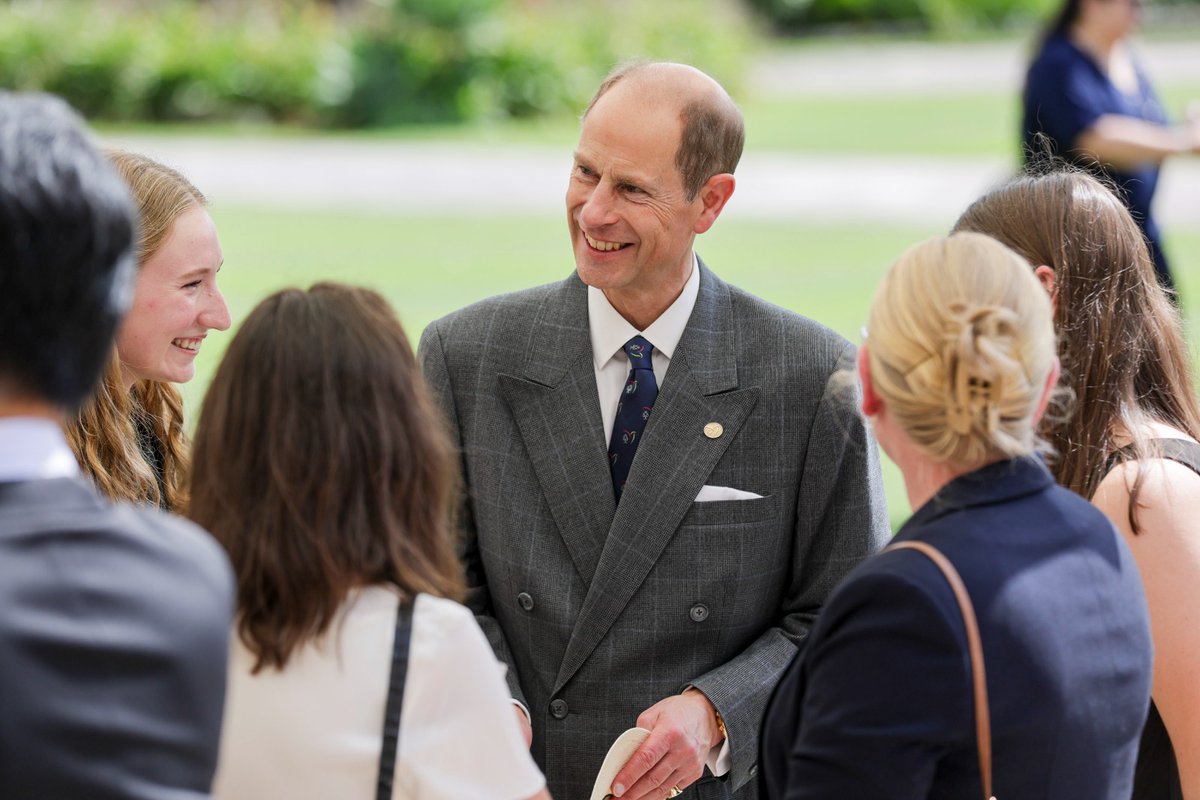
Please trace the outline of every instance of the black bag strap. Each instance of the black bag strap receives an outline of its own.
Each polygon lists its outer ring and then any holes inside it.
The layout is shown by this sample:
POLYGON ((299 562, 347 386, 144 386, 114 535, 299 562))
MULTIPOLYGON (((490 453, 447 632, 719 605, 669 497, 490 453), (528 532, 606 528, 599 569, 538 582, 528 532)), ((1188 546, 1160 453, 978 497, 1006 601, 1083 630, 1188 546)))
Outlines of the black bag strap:
POLYGON ((394 773, 398 746, 400 717, 407 672, 413 613, 413 602, 403 597, 398 607, 393 647, 393 653, 385 713, 376 800, 391 800, 393 796, 394 773))

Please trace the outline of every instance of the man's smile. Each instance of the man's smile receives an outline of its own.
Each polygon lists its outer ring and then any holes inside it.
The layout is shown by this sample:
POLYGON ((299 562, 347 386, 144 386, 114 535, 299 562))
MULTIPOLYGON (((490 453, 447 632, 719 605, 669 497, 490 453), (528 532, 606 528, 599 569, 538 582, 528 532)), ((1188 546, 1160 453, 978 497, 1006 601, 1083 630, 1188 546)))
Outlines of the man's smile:
POLYGON ((595 239, 585 233, 582 234, 591 248, 604 252, 614 251, 629 246, 630 243, 611 242, 595 239))

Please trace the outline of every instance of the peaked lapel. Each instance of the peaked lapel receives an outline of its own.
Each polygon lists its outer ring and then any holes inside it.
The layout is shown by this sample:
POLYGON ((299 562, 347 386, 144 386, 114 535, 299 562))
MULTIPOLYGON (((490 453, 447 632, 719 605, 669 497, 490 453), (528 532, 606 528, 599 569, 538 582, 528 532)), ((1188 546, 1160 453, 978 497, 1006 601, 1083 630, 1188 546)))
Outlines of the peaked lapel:
POLYGON ((622 499, 615 511, 586 596, 559 669, 554 690, 561 690, 602 640, 640 586, 675 533, 702 486, 756 404, 760 390, 756 387, 738 389, 732 310, 729 289, 701 264, 701 285, 693 312, 672 360, 636 455, 622 499), (703 431, 709 422, 719 422, 724 430, 721 436, 710 439, 703 431))
POLYGON ((543 493, 575 567, 585 584, 591 581, 616 509, 601 420, 588 326, 587 288, 574 274, 546 297, 533 326, 527 348, 529 356, 521 376, 499 374, 499 389, 512 414, 543 493))

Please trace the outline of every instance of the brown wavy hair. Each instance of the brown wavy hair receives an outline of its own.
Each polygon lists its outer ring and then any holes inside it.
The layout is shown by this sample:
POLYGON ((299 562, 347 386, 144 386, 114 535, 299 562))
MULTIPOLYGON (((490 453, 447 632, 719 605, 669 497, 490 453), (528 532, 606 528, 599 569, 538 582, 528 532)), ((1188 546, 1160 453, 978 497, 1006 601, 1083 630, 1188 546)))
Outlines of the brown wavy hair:
MULTIPOLYGON (((125 392, 119 355, 116 347, 94 394, 67 428, 67 437, 82 468, 101 492, 111 499, 159 505, 177 513, 185 513, 188 503, 189 465, 189 443, 183 423, 183 402, 179 391, 169 382, 142 380, 125 392), (158 475, 140 444, 139 429, 148 434, 161 462, 162 475, 158 475)), ((128 185, 138 206, 137 264, 139 268, 162 247, 175 221, 187 210, 208 205, 205 196, 179 172, 144 156, 119 150, 109 150, 107 156, 128 185)))
MULTIPOLYGON (((992 191, 968 207, 954 228, 984 233, 1002 241, 1033 264, 1052 267, 1057 289, 1056 321, 1063 381, 1075 396, 1066 412, 1044 422, 1044 431, 1061 457, 1053 469, 1059 483, 1090 499, 1110 468, 1110 461, 1142 460, 1162 455, 1154 442, 1136 434, 1146 421, 1159 421, 1200 439, 1200 417, 1189 355, 1178 310, 1157 281, 1145 238, 1124 205, 1104 184, 1080 170, 1061 166, 1053 171, 1023 175, 992 191), (1120 427, 1135 438, 1130 450, 1118 450, 1113 434, 1120 427)), ((1144 475, 1140 464, 1130 497, 1130 524, 1135 533, 1134 510, 1144 475)))
POLYGON ((238 635, 257 658, 255 672, 265 666, 284 667, 295 649, 329 629, 352 588, 391 583, 410 596, 420 592, 462 601, 465 583, 455 551, 454 518, 458 483, 451 440, 427 389, 408 339, 386 300, 372 290, 321 282, 309 290, 287 289, 268 297, 251 312, 232 341, 205 396, 196 432, 190 517, 212 533, 229 553, 237 578, 239 606, 238 635))

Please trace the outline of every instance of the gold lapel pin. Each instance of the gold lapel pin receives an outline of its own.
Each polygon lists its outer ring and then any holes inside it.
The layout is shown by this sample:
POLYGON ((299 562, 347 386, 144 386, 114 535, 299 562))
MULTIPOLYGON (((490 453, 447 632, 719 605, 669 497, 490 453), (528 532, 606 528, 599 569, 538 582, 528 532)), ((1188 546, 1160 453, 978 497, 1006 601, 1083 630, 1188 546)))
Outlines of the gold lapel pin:
POLYGON ((716 422, 710 422, 704 426, 703 432, 706 437, 712 439, 716 439, 722 436, 724 429, 720 423, 716 422))

